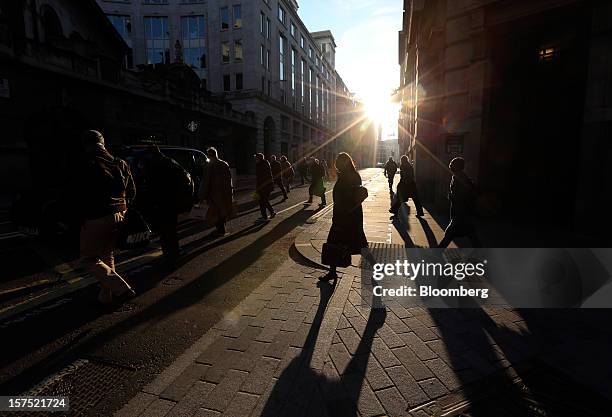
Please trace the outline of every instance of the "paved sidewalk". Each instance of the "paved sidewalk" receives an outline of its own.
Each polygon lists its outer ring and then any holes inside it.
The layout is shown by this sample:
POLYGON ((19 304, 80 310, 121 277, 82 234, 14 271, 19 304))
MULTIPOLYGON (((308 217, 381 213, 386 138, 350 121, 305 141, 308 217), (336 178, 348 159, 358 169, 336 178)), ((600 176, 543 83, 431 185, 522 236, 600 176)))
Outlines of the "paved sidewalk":
MULTIPOLYGON (((512 415, 533 415, 534 406, 549 410, 551 397, 564 413, 537 415, 606 415, 584 412, 583 405, 595 409, 611 399, 609 352, 612 336, 609 326, 602 325, 610 316, 609 312, 568 310, 516 311, 509 309, 430 310, 418 307, 406 309, 397 303, 387 302, 385 309, 371 309, 372 301, 364 296, 360 259, 354 259, 354 266, 341 270, 341 279, 334 285, 316 281, 325 271, 316 266, 331 218, 331 211, 324 211, 305 228, 295 245, 306 259, 289 259, 266 281, 126 405, 116 416, 384 416, 450 416, 466 410, 471 416, 512 415)), ((384 178, 374 178, 368 185, 370 196, 364 206, 367 237, 374 244, 406 244, 406 239, 391 222, 384 206, 388 207, 388 192, 384 178)), ((442 228, 425 215, 426 227, 412 216, 407 219, 412 244, 427 247, 432 238, 441 238, 442 228)))

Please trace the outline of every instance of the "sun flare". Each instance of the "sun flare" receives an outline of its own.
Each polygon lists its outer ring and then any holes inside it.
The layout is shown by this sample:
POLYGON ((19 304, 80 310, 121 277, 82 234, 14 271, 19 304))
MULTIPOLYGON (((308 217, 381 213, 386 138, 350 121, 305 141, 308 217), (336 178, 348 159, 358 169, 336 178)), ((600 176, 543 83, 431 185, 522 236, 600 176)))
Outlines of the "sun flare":
POLYGON ((364 97, 364 104, 367 116, 373 123, 387 127, 397 122, 399 109, 398 104, 391 101, 391 97, 381 94, 373 94, 364 97))

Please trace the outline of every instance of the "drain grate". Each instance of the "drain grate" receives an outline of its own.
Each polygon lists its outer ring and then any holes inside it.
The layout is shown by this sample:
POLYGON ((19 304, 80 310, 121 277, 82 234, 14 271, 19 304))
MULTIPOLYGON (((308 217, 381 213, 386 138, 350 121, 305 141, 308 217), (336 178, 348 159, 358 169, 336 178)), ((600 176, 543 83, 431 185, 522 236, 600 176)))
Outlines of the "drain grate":
MULTIPOLYGON (((79 359, 52 376, 48 378, 32 389, 24 394, 30 396, 65 396, 69 398, 71 416, 83 416, 90 412, 118 383, 131 375, 136 370, 126 366, 89 359, 79 359)), ((20 416, 40 416, 42 413, 20 413, 20 416)))

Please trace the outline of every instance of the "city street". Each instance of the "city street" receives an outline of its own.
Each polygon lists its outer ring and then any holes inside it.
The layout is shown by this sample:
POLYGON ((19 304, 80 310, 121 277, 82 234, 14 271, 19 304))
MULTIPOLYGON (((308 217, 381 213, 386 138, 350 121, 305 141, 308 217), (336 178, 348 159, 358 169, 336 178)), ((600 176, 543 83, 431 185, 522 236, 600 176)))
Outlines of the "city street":
MULTIPOLYGON (((330 224, 331 210, 304 205, 306 187, 297 187, 287 202, 276 205, 279 215, 268 224, 254 224, 257 213, 247 214, 232 222, 232 234, 220 240, 206 241, 206 231, 182 239, 187 252, 180 268, 168 274, 158 270, 154 260, 128 275, 139 295, 114 312, 102 311, 95 304, 95 290, 83 290, 50 308, 2 328, 2 340, 22 339, 4 348, 2 393, 32 390, 31 381, 44 381, 35 392, 69 394, 74 410, 86 410, 89 415, 149 416, 260 415, 320 416, 327 415, 410 415, 422 417, 463 410, 471 416, 488 415, 503 406, 522 415, 533 402, 544 408, 571 407, 579 415, 600 415, 611 393, 609 361, 604 360, 610 347, 610 331, 603 323, 611 318, 607 311, 515 311, 506 309, 448 310, 407 309, 391 301, 384 310, 371 308, 372 300, 364 297, 361 261, 356 256, 335 286, 317 280, 324 272, 318 251, 330 224), (561 397, 551 403, 550 396, 567 395, 588 395, 590 411, 561 397), (550 377, 560 382, 551 386, 550 377)), ((407 244, 398 229, 410 234, 415 246, 428 246, 428 239, 439 239, 443 231, 427 213, 420 222, 404 211, 400 227, 385 214, 389 196, 386 180, 377 169, 361 171, 371 195, 364 204, 366 231, 371 247, 407 244)))
POLYGON ((612 2, 605 0, 0 0, 0 416, 166 417, 611 417, 612 403, 612 222, 608 221, 612 198, 612 2))

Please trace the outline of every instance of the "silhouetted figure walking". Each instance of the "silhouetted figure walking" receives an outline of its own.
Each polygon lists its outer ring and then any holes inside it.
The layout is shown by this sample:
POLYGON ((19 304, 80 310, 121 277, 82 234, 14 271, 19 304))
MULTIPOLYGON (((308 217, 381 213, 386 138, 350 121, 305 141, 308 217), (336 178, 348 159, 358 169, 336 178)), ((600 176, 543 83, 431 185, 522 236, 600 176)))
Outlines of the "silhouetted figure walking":
POLYGON ((313 196, 316 195, 321 198, 320 208, 326 206, 326 201, 324 181, 325 174, 324 167, 320 163, 319 159, 315 159, 310 168, 312 181, 309 190, 309 198, 308 202, 309 204, 313 202, 313 196))
POLYGON ((256 190, 258 197, 261 214, 261 220, 268 220, 267 212, 269 212, 272 219, 276 214, 268 199, 274 188, 273 179, 270 163, 264 159, 264 155, 260 153, 255 154, 256 164, 256 190))
MULTIPOLYGON (((354 165, 352 158, 346 153, 342 152, 338 156, 335 163, 338 178, 333 189, 333 210, 332 225, 326 243, 346 248, 350 254, 358 254, 368 245, 363 226, 363 216, 362 203, 367 196, 367 191, 362 186, 362 180, 354 165)), ((319 279, 323 280, 337 279, 336 265, 331 264, 329 273, 319 279)))
POLYGON ((477 195, 476 188, 472 180, 464 173, 465 161, 463 158, 457 157, 450 162, 449 167, 453 174, 450 185, 448 196, 450 203, 450 222, 445 231, 444 237, 437 247, 442 248, 446 248, 456 237, 469 237, 473 247, 477 248, 482 246, 475 232, 473 221, 474 208, 477 195))
POLYGON ((208 203, 209 207, 216 219, 215 223, 217 235, 226 235, 226 221, 233 216, 233 187, 231 173, 229 166, 227 162, 219 159, 217 151, 213 146, 206 151, 209 158, 209 163, 205 165, 203 180, 200 186, 200 198, 208 203))
POLYGON ((416 216, 420 217, 424 215, 423 209, 418 194, 418 190, 414 175, 414 170, 413 166, 406 155, 402 155, 400 162, 400 181, 397 187, 397 191, 393 201, 393 203, 389 211, 396 216, 403 202, 407 202, 409 198, 412 198, 416 208, 416 216))
POLYGON ((287 157, 283 155, 280 159, 281 166, 282 170, 282 177, 284 185, 286 188, 287 193, 290 193, 291 187, 295 173, 292 164, 288 161, 287 157))
POLYGON ((392 191, 393 184, 394 182, 394 178, 397 172, 398 168, 397 163, 394 161, 392 156, 390 156, 389 159, 385 165, 384 170, 384 175, 388 178, 389 186, 390 191, 392 191))
POLYGON ((123 225, 128 204, 134 199, 136 191, 133 179, 128 165, 125 161, 114 157, 106 150, 103 136, 99 131, 89 130, 82 134, 81 139, 85 154, 79 171, 74 173, 78 179, 78 188, 81 218, 83 220, 80 233, 80 249, 81 263, 102 286, 98 298, 101 303, 111 303, 114 297, 120 297, 126 294, 135 294, 130 286, 115 270, 114 251, 120 227, 123 225))
POLYGON ((282 171, 282 165, 277 159, 275 155, 271 155, 269 161, 273 177, 274 182, 280 189, 283 195, 283 201, 288 200, 287 192, 283 184, 282 171))

